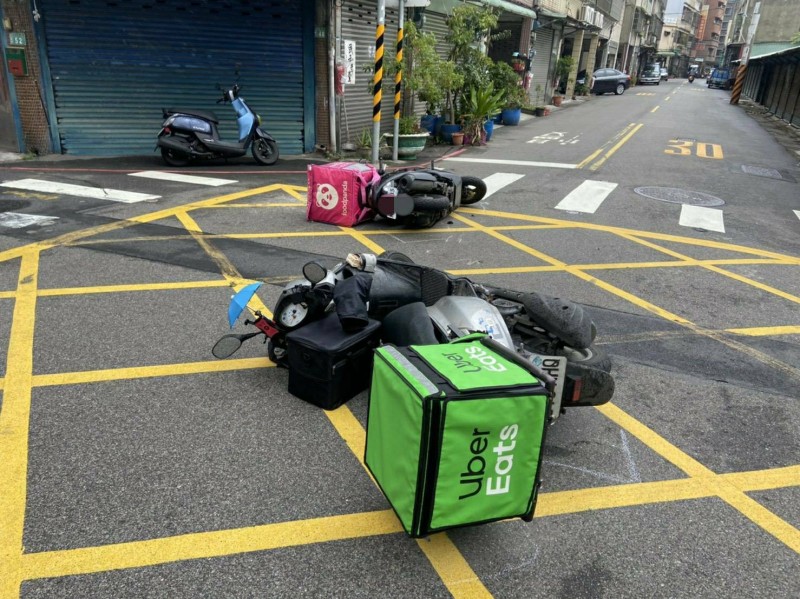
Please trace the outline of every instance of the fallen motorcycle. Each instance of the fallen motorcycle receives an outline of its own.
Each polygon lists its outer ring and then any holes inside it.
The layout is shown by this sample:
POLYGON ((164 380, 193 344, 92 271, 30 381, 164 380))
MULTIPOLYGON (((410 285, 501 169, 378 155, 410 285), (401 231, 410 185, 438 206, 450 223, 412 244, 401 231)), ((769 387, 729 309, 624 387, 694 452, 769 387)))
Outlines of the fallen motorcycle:
POLYGON ((487 189, 485 182, 480 178, 469 176, 461 176, 445 170, 434 168, 432 164, 430 169, 401 170, 382 174, 380 181, 373 187, 369 196, 370 206, 382 217, 394 220, 399 224, 416 228, 428 228, 461 206, 476 203, 486 195, 487 189))
POLYGON ((379 169, 365 163, 349 163, 341 162, 318 165, 311 165, 308 170, 307 218, 312 221, 347 226, 353 226, 380 216, 390 223, 413 228, 428 228, 463 205, 470 205, 483 199, 488 191, 484 180, 476 177, 462 176, 439 168, 411 168, 386 172, 382 163, 379 169))
MULTIPOLYGON (((255 326, 257 330, 246 334, 228 334, 219 339, 211 351, 220 360, 234 354, 247 339, 265 334, 269 358, 280 366, 292 367, 287 358, 287 336, 334 313, 345 330, 357 330, 375 320, 380 322, 380 341, 398 346, 441 344, 481 331, 517 358, 522 358, 537 367, 554 387, 551 416, 554 421, 566 407, 603 405, 610 400, 614 391, 610 357, 593 347, 596 331, 595 325, 582 307, 565 299, 478 284, 465 277, 454 277, 440 270, 416 264, 400 252, 387 252, 378 257, 370 254, 353 254, 330 270, 315 262, 308 262, 303 269, 303 277, 286 285, 275 304, 272 319, 256 311, 254 320, 245 320, 245 324, 255 326)), ((229 313, 231 327, 259 284, 252 284, 234 296, 229 313)))

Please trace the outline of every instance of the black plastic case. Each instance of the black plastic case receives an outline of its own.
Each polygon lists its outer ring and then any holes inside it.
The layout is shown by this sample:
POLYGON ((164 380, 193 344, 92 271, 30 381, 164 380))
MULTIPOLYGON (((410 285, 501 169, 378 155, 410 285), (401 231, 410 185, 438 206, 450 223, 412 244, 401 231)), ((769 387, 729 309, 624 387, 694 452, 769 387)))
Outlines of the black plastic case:
POLYGON ((289 371, 288 391, 297 397, 327 410, 335 409, 369 386, 372 372, 373 351, 379 344, 380 321, 370 320, 364 329, 349 333, 343 330, 336 313, 332 313, 319 320, 287 334, 287 347, 289 371))

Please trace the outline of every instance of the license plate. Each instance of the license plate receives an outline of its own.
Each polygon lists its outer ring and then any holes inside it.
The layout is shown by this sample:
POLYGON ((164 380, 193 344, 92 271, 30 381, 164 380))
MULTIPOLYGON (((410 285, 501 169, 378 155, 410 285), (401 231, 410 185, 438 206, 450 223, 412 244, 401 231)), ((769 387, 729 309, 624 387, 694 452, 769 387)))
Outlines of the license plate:
POLYGON ((553 377, 556 381, 555 390, 555 394, 553 400, 553 413, 557 415, 559 413, 562 401, 567 362, 567 358, 562 356, 547 356, 532 354, 531 359, 533 364, 553 377))

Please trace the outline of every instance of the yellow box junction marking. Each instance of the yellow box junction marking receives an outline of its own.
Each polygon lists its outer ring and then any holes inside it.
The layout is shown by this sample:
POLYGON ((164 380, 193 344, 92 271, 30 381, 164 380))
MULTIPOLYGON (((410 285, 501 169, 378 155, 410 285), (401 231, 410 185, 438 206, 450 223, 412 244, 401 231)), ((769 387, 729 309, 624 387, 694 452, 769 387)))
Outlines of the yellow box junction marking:
MULTIPOLYGON (((22 580, 136 567, 337 540, 402 532, 399 523, 391 510, 314 519, 71 550, 22 554, 22 531, 25 505, 29 409, 32 387, 79 384, 135 378, 180 375, 272 366, 266 358, 175 364, 33 376, 32 343, 37 296, 50 296, 196 288, 247 283, 225 256, 210 243, 214 238, 307 237, 349 235, 373 252, 383 250, 371 236, 421 233, 417 231, 353 230, 237 235, 205 235, 187 213, 193 210, 212 207, 270 191, 285 191, 302 202, 304 187, 273 185, 159 211, 124 221, 66 234, 54 239, 0 252, 0 261, 21 260, 17 291, 0 292, 0 298, 15 299, 5 379, 0 379, 5 399, 0 417, 0 463, 11 465, 0 470, 0 599, 18 596, 22 580), (37 283, 39 252, 63 246, 107 242, 88 238, 105 232, 163 219, 174 215, 217 263, 229 280, 103 286, 38 290, 37 283)), ((528 225, 488 227, 456 214, 452 215, 466 225, 460 232, 485 233, 544 262, 542 266, 496 269, 471 269, 455 273, 564 271, 573 274, 658 315, 687 326, 686 334, 711 337, 796 377, 790 366, 768 359, 726 338, 722 334, 755 335, 796 334, 800 328, 794 325, 709 331, 596 278, 584 271, 633 268, 701 267, 791 301, 800 301, 796 296, 719 268, 726 264, 768 264, 799 266, 800 258, 747 247, 669 235, 494 211, 462 209, 460 213, 514 219, 528 225), (665 262, 569 265, 504 235, 501 231, 540 228, 581 228, 612 233, 676 258, 665 262), (646 240, 658 240, 721 249, 757 257, 698 261, 646 240)), ((686 473, 690 478, 541 494, 536 517, 717 496, 800 554, 799 531, 744 494, 749 491, 800 486, 800 466, 760 471, 717 475, 612 404, 597 409, 686 473)), ((491 596, 445 533, 418 543, 454 597, 491 596)), ((346 406, 326 414, 349 448, 362 461, 365 431, 346 406)), ((594 167, 598 167, 641 127, 632 124, 617 136, 618 141, 594 167)), ((606 148, 600 148, 581 164, 589 164, 606 148)), ((452 233, 452 229, 440 231, 424 230, 425 234, 452 233)))

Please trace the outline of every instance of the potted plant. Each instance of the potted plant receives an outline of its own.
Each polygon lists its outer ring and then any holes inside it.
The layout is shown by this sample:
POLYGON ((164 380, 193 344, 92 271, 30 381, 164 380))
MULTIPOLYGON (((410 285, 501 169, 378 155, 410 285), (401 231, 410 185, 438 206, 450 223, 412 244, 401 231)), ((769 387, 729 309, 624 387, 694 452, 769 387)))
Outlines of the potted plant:
MULTIPOLYGON (((465 3, 454 7, 447 21, 448 32, 446 36, 446 41, 450 47, 448 61, 455 66, 456 73, 460 78, 460 84, 448 87, 445 98, 446 121, 454 125, 459 112, 466 112, 464 106, 470 88, 483 88, 491 82, 490 71, 494 63, 480 48, 494 37, 489 34, 498 25, 498 13, 490 7, 473 5, 465 3)), ((502 89, 495 84, 495 89, 502 89)), ((513 72, 510 66, 506 65, 513 72)))
POLYGON ((465 108, 466 112, 462 115, 465 121, 464 133, 468 143, 475 144, 490 140, 494 123, 489 118, 505 105, 505 93, 501 90, 497 92, 491 82, 486 88, 471 88, 465 102, 465 108))
MULTIPOLYGON (((406 160, 412 160, 416 159, 418 153, 423 150, 430 135, 428 131, 423 130, 417 117, 415 116, 406 116, 399 119, 398 134, 398 158, 406 160)), ((393 143, 394 134, 384 134, 384 138, 393 143)))
MULTIPOLYGON (((407 22, 404 31, 404 65, 394 65, 394 69, 389 69, 392 77, 397 66, 403 66, 403 79, 406 90, 417 95, 417 99, 426 103, 426 114, 421 120, 422 127, 432 134, 436 133, 442 118, 438 114, 453 91, 463 85, 463 76, 457 72, 455 64, 441 57, 436 50, 437 41, 435 35, 429 32, 420 32, 412 22, 407 22)), ((453 114, 450 123, 455 123, 453 114)))
POLYGON ((359 157, 367 159, 371 158, 371 151, 372 143, 371 134, 368 128, 364 128, 355 142, 356 149, 358 153, 359 157))
POLYGON ((501 115, 502 123, 506 125, 518 125, 521 115, 521 108, 525 103, 526 97, 526 93, 524 89, 521 85, 521 79, 509 64, 501 62, 497 62, 490 69, 492 83, 495 89, 504 92, 505 101, 501 108, 501 115))
POLYGON ((567 84, 566 80, 572 69, 574 62, 573 56, 563 56, 558 59, 556 64, 554 85, 554 89, 557 90, 553 96, 553 104, 556 106, 560 106, 563 98, 562 93, 566 90, 567 84))

